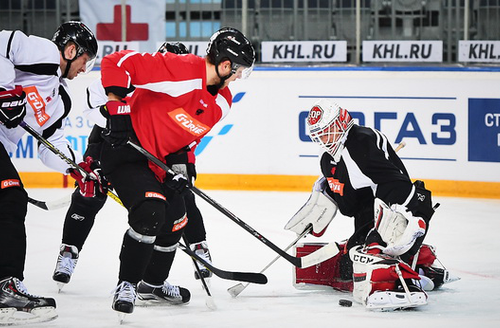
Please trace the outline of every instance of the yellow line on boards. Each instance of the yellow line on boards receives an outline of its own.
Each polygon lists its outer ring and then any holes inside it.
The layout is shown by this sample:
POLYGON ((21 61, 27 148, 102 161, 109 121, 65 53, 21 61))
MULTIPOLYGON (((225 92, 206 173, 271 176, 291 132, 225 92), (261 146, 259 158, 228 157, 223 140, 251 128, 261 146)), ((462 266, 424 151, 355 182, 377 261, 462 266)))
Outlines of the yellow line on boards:
MULTIPOLYGON (((196 186, 201 189, 222 190, 250 190, 273 191, 293 191, 306 192, 311 191, 313 183, 317 180, 317 176, 290 175, 264 175, 242 174, 199 174, 196 182, 196 186)), ((460 181, 440 180, 424 180, 427 188, 436 196, 463 197, 500 199, 500 182, 494 182, 460 181)), ((47 172, 21 172, 20 175, 24 185, 27 188, 73 188, 74 183, 72 178, 59 173, 47 172)))

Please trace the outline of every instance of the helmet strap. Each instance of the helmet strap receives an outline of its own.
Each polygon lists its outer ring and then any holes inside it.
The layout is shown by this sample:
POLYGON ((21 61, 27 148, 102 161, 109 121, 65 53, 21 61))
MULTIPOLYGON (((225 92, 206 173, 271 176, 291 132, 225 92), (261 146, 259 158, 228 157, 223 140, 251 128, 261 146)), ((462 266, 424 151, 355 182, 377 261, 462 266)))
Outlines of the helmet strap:
MULTIPOLYGON (((226 80, 230 78, 233 74, 231 71, 227 76, 221 76, 219 72, 218 67, 219 66, 218 64, 215 66, 217 75, 219 77, 220 81, 218 84, 214 85, 214 89, 215 87, 217 91, 221 89, 224 84, 226 80)), ((220 62, 219 63, 220 65, 220 62)))

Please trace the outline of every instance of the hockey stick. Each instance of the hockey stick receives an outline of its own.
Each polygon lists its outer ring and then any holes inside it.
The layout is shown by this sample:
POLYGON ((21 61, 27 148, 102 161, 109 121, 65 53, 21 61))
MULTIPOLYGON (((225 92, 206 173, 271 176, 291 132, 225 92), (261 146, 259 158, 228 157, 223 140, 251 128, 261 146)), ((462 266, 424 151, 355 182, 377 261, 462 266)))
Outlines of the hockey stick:
POLYGON ((28 202, 44 210, 54 210, 66 207, 70 204, 71 200, 71 194, 60 199, 51 201, 42 201, 34 199, 30 197, 28 197, 28 202))
MULTIPOLYGON (((218 308, 217 307, 209 289, 208 285, 205 279, 202 274, 197 261, 193 258, 192 257, 193 264, 202 284, 202 286, 205 291, 207 295, 205 303, 207 307, 211 310, 215 310, 218 308)), ((189 242, 186 237, 184 233, 182 237, 187 248, 190 248, 189 242)))
POLYGON ((400 150, 406 146, 406 143, 403 141, 402 140, 394 150, 396 153, 400 150))
MULTIPOLYGON (((330 243, 314 252, 303 257, 296 257, 287 253, 281 249, 232 213, 196 187, 194 186, 190 186, 191 191, 203 199, 241 227, 288 261, 295 266, 301 268, 306 268, 324 261, 336 255, 339 251, 335 243, 330 243)), ((153 163, 169 174, 174 175, 176 174, 164 163, 142 147, 129 140, 127 144, 131 146, 146 157, 153 163)))
MULTIPOLYGON (((51 143, 25 122, 21 120, 20 126, 24 129, 36 139, 47 147, 51 151, 63 160, 74 168, 79 170, 86 178, 90 174, 87 172, 75 162, 69 158, 51 143)), ((123 205, 119 197, 110 190, 108 190, 107 195, 121 205, 123 205)))
POLYGON ((194 259, 200 262, 212 272, 219 277, 223 279, 230 280, 234 280, 254 283, 261 284, 267 284, 267 277, 261 273, 245 272, 239 272, 227 271, 219 269, 215 267, 211 264, 200 257, 193 251, 187 247, 183 244, 179 242, 179 248, 194 259))
MULTIPOLYGON (((248 287, 250 283, 242 284, 243 283, 239 283, 227 289, 228 293, 234 298, 238 296, 244 289, 248 287)), ((312 225, 309 225, 297 238, 284 249, 284 251, 287 251, 292 247, 301 239, 312 231, 312 225)), ((262 273, 266 270, 273 264, 282 256, 279 255, 276 257, 259 272, 262 273)))

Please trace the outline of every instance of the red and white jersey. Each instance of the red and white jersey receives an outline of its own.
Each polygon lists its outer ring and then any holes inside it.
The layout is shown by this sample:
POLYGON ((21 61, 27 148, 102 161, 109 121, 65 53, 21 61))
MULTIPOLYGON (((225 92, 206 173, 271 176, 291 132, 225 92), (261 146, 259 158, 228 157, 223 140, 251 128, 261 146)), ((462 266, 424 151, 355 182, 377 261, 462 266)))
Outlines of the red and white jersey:
MULTIPOLYGON (((0 34, 0 87, 10 91, 17 85, 21 85, 25 91, 27 100, 25 122, 38 132, 66 155, 77 162, 81 161, 81 155, 72 150, 63 130, 64 124, 63 120, 68 114, 71 107, 71 101, 66 81, 61 77, 60 60, 60 53, 56 45, 50 40, 34 36, 27 36, 20 31, 10 31, 2 30, 0 34)), ((8 152, 15 153, 19 141, 26 132, 22 127, 8 129, 0 123, 0 141, 8 152)), ((38 155, 44 164, 52 169, 65 173, 69 165, 49 150, 42 144, 38 149, 38 155)))
MULTIPOLYGON (((131 117, 134 130, 142 146, 163 161, 166 156, 198 141, 211 130, 214 125, 227 115, 232 104, 232 96, 228 88, 220 90, 215 96, 207 91, 206 78, 206 66, 205 59, 192 54, 182 55, 154 53, 153 54, 128 51, 121 51, 104 57, 101 63, 102 84, 107 90, 119 88, 123 90, 129 90, 133 85, 136 89, 128 101, 131 107, 131 117)), ((154 165, 150 165, 152 169, 161 180, 166 173, 154 165)))

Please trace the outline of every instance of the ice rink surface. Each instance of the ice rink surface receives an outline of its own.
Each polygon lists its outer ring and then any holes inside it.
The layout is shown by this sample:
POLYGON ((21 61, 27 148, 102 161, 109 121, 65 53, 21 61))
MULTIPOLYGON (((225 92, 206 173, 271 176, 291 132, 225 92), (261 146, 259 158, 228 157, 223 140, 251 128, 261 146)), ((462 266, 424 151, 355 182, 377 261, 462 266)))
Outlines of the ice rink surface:
MULTIPOLYGON (((121 327, 274 327, 378 327, 419 327, 500 327, 500 200, 433 197, 441 205, 432 220, 426 243, 436 246, 438 258, 454 274, 460 276, 461 280, 443 286, 441 290, 429 293, 428 305, 412 311, 386 312, 372 312, 357 304, 349 308, 337 305, 340 298, 352 299, 351 295, 331 290, 319 291, 296 290, 292 285, 292 265, 281 259, 264 272, 270 281, 265 285, 251 285, 236 298, 230 296, 226 289, 238 283, 213 276, 210 280, 211 289, 217 308, 214 312, 205 305, 206 296, 199 281, 194 279, 192 261, 183 253, 178 251, 168 282, 189 288, 192 294, 191 303, 182 306, 136 307, 134 313, 126 317, 121 327)), ((71 281, 60 293, 51 278, 57 257, 66 209, 45 211, 30 205, 26 221, 28 246, 25 275, 25 284, 31 293, 56 298, 58 317, 55 321, 34 325, 29 327, 99 328, 119 326, 117 313, 111 309, 112 290, 116 286, 119 262, 118 258, 123 234, 128 227, 125 209, 109 199, 98 216, 90 236, 80 255, 79 261, 71 281)), ((295 238, 295 234, 282 228, 308 198, 308 193, 292 192, 207 191, 206 193, 272 242, 284 249, 295 238)), ((276 256, 275 252, 199 198, 198 204, 204 216, 209 245, 214 265, 225 270, 259 272, 276 256)), ((348 238, 353 230, 352 220, 338 215, 321 238, 308 236, 303 242, 338 241, 348 238)), ((43 200, 55 200, 71 193, 71 189, 28 189, 31 198, 43 200)))

